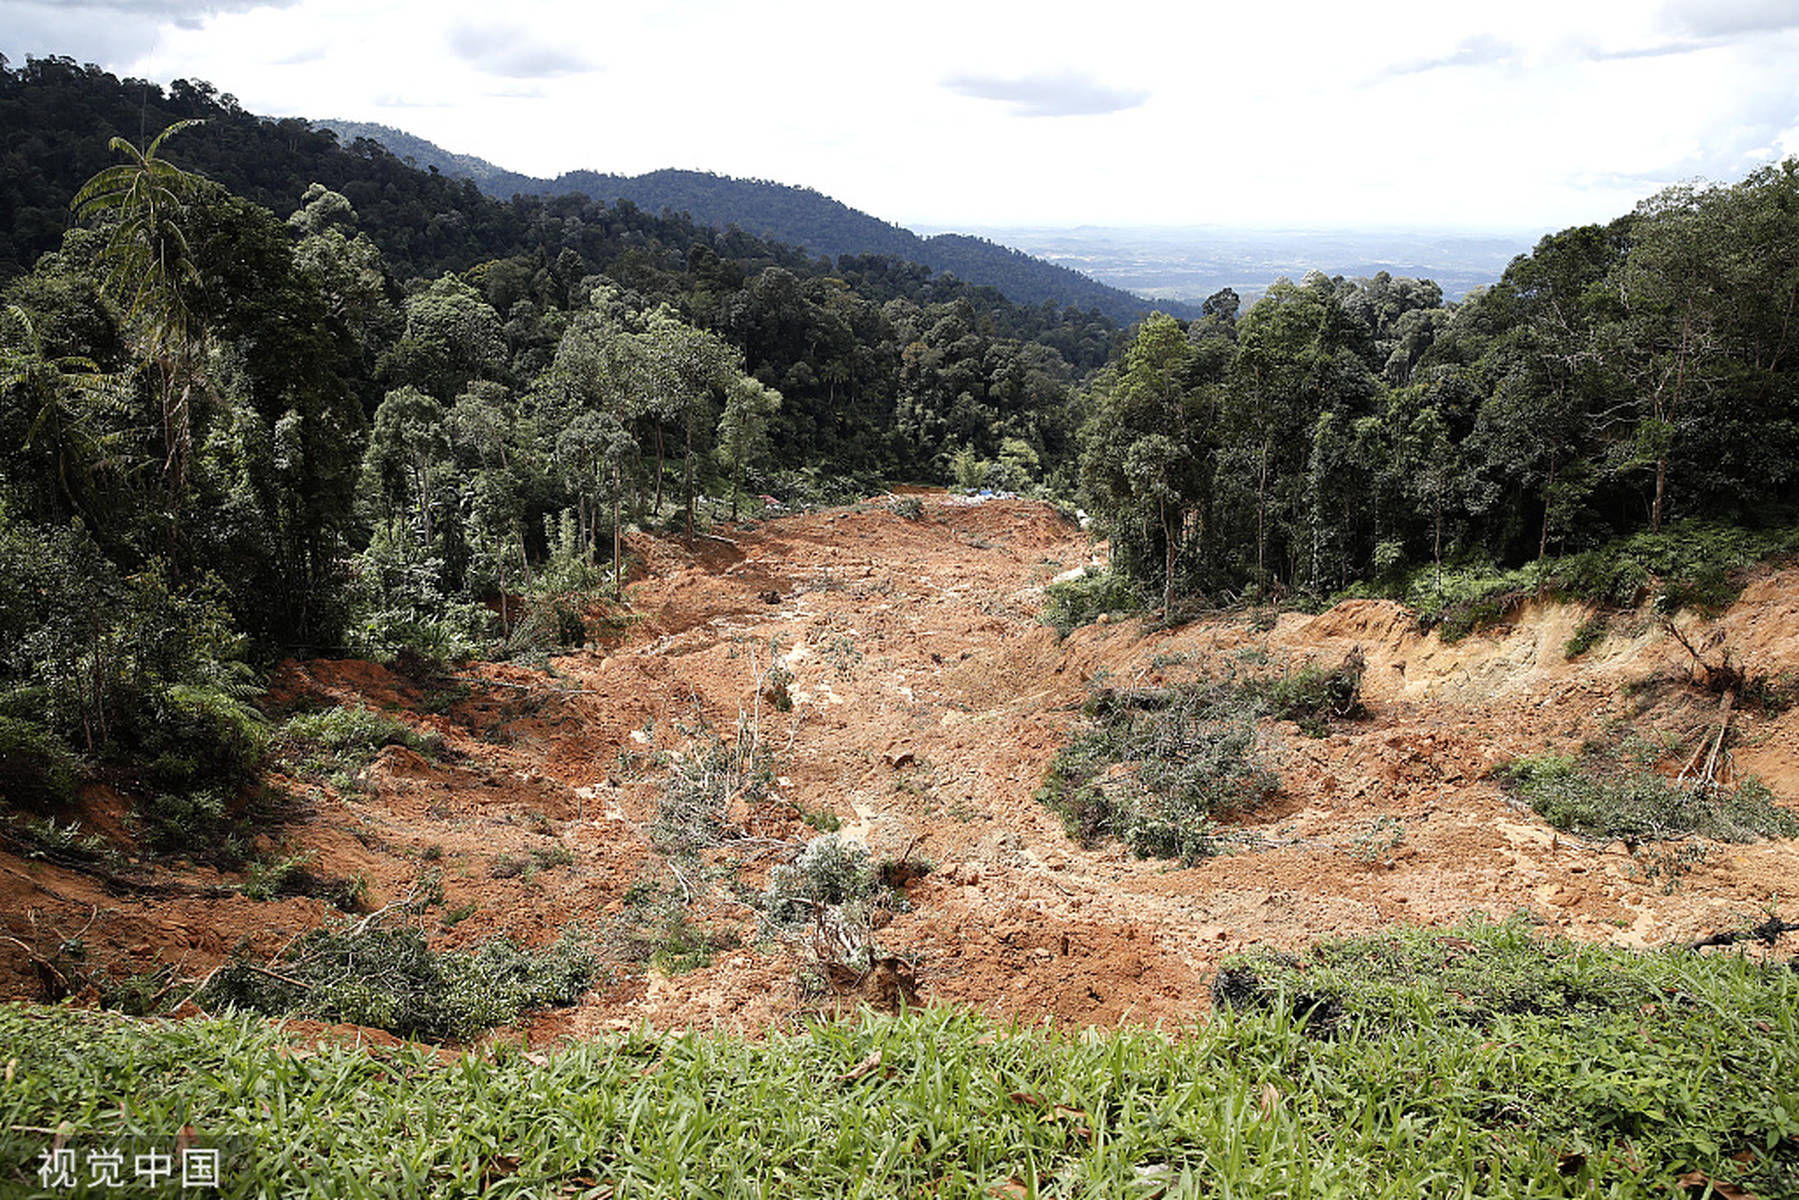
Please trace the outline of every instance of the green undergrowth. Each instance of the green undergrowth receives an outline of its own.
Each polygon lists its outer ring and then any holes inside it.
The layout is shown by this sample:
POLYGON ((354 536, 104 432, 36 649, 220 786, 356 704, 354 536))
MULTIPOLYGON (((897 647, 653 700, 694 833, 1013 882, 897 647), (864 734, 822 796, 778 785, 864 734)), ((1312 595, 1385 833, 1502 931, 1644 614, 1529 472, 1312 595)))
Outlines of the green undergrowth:
POLYGON ((1044 592, 1043 621, 1053 627, 1061 637, 1066 637, 1076 628, 1093 622, 1103 615, 1133 615, 1147 611, 1147 601, 1141 590, 1125 574, 1089 567, 1077 578, 1047 585, 1044 592))
POLYGON ((422 732, 387 714, 362 706, 340 706, 318 711, 294 714, 281 724, 272 742, 281 765, 302 777, 330 780, 340 791, 353 785, 356 776, 388 745, 401 745, 432 759, 444 753, 444 742, 436 733, 422 732))
MULTIPOLYGON (((1507 571, 1481 562, 1416 568, 1392 585, 1356 585, 1339 597, 1380 596, 1398 599, 1417 611, 1422 628, 1435 629, 1446 643, 1483 628, 1502 622, 1524 602, 1539 597, 1589 603, 1611 609, 1633 608, 1647 602, 1665 616, 1686 608, 1715 616, 1739 596, 1747 568, 1799 553, 1799 526, 1759 531, 1707 521, 1688 520, 1671 524, 1659 533, 1639 533, 1584 552, 1549 558, 1507 571)), ((1588 648, 1570 648, 1570 658, 1588 648)))
POLYGON ((404 1036, 434 1040, 470 1038, 496 1026, 511 1024, 531 1010, 570 1004, 587 990, 598 974, 598 962, 589 944, 577 934, 569 933, 544 950, 532 951, 502 937, 465 951, 432 951, 421 933, 408 927, 316 929, 298 942, 272 970, 247 961, 230 962, 214 975, 197 999, 208 1012, 228 1008, 269 1016, 296 1016, 375 1027, 404 1036))
POLYGON ((1218 852, 1218 818, 1254 809, 1277 790, 1280 780, 1268 762, 1257 723, 1264 717, 1294 721, 1310 736, 1324 736, 1330 721, 1361 715, 1360 686, 1364 664, 1357 653, 1332 670, 1310 665, 1291 675, 1191 682, 1152 688, 1094 688, 1083 709, 1088 722, 1052 762, 1037 799, 1060 814, 1070 834, 1088 845, 1105 836, 1116 837, 1141 856, 1196 861, 1218 852))
POLYGON ((447 1060, 412 1045, 374 1054, 335 1042, 292 1051, 293 1034, 249 1018, 146 1023, 78 1009, 0 1007, 0 1033, 14 1081, 0 1099, 0 1187, 20 1196, 69 1194, 36 1191, 36 1168, 56 1129, 76 1148, 134 1139, 170 1144, 185 1127, 202 1143, 226 1146, 221 1196, 930 1197, 1450 1197, 1683 1197, 1679 1179, 1701 1177, 1766 1198, 1799 1193, 1799 973, 1733 956, 1649 955, 1536 940, 1520 925, 1469 925, 1448 934, 1409 931, 1321 948, 1303 965, 1265 957, 1239 981, 1238 1004, 1177 1032, 1002 1026, 951 1007, 801 1026, 758 1038, 642 1030, 535 1052, 502 1042, 447 1060))
POLYGON ((1769 788, 1753 775, 1734 784, 1680 784, 1646 765, 1631 763, 1627 757, 1606 753, 1584 753, 1578 756, 1547 754, 1516 760, 1499 769, 1499 775, 1531 808, 1555 826, 1586 837, 1656 841, 1695 836, 1739 843, 1769 837, 1799 838, 1799 819, 1775 804, 1769 788))

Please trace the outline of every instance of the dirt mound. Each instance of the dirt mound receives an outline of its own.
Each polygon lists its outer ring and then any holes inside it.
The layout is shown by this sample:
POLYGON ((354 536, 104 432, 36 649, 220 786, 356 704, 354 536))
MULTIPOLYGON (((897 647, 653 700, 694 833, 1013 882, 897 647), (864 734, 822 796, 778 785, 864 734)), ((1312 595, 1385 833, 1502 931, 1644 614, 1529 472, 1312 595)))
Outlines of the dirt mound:
MULTIPOLYGON (((1650 877, 1641 855, 1560 835, 1509 799, 1490 776, 1502 761, 1637 729, 1689 749, 1716 707, 1688 684, 1690 654, 1650 615, 1618 615, 1586 653, 1570 659, 1567 643, 1593 614, 1577 606, 1533 602, 1500 626, 1446 645, 1395 603, 1356 600, 1315 616, 1215 619, 1150 634, 1135 620, 1083 627, 1063 641, 1037 619, 1043 585, 1094 554, 1081 532, 1047 506, 1013 499, 976 502, 925 492, 912 519, 881 502, 727 528, 697 539, 633 537, 632 617, 607 644, 555 659, 548 670, 480 663, 434 679, 354 661, 285 663, 271 686, 271 706, 365 706, 403 721, 441 751, 388 747, 348 779, 278 779, 295 798, 263 849, 271 856, 306 854, 315 873, 356 883, 364 912, 412 894, 429 875, 443 891, 425 919, 434 943, 462 947, 501 934, 542 945, 576 921, 597 938, 611 974, 579 1007, 539 1017, 533 1036, 575 1035, 651 1023, 757 1029, 835 1002, 814 963, 792 942, 763 942, 750 897, 822 827, 837 826, 881 857, 931 865, 871 936, 922 1003, 967 1003, 996 1015, 1080 1023, 1179 1022, 1202 1008, 1219 957, 1258 941, 1288 948, 1401 920, 1452 922, 1474 908, 1500 916, 1523 910, 1579 937, 1647 946, 1684 941, 1752 915, 1799 876, 1799 846, 1780 842, 1715 846, 1674 876, 1650 877), (1315 738, 1273 721, 1261 733, 1283 781, 1272 804, 1236 824, 1234 852, 1187 868, 1075 844, 1035 795, 1093 680, 1148 682, 1335 665, 1359 648, 1370 715, 1315 738), (752 736, 765 755, 765 787, 731 796, 727 827, 700 846, 699 863, 671 869, 655 835, 672 771, 738 753, 752 736)), ((249 898, 243 876, 163 861, 120 874, 0 854, 0 991, 42 997, 48 968, 81 980, 163 967, 166 977, 196 978, 239 946, 265 958, 333 912, 322 897, 249 898)), ((1759 577, 1720 621, 1681 629, 1770 679, 1799 666, 1799 572, 1759 577)), ((1745 706, 1733 723, 1735 770, 1758 773, 1788 805, 1799 791, 1799 714, 1745 706)), ((130 851, 119 797, 94 793, 83 821, 130 851)))

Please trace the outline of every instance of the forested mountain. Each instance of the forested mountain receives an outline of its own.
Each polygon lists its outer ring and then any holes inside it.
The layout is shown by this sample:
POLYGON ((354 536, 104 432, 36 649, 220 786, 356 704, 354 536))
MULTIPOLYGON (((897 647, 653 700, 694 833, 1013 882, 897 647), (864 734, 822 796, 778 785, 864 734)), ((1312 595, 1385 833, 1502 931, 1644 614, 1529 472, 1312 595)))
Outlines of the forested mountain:
POLYGON ((632 177, 583 170, 565 173, 552 180, 519 175, 472 156, 454 154, 426 140, 386 126, 327 119, 315 125, 337 131, 346 142, 365 137, 382 143, 391 153, 454 177, 471 179, 490 195, 506 199, 515 194, 558 195, 573 192, 607 203, 625 199, 647 211, 685 214, 701 225, 740 228, 755 235, 830 256, 880 254, 920 263, 981 285, 995 287, 1017 304, 1034 305, 1045 303, 1095 309, 1124 326, 1157 309, 1183 317, 1197 316, 1197 307, 1178 300, 1148 301, 1074 271, 979 237, 948 233, 925 237, 852 208, 812 189, 701 172, 667 169, 632 177))

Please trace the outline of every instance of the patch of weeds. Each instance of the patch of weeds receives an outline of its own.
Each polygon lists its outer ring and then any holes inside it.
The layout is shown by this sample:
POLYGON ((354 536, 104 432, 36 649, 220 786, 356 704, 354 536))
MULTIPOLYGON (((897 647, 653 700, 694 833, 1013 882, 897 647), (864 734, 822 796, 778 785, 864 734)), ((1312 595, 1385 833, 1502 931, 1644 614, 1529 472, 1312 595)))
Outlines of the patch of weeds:
POLYGON ((793 672, 781 664, 777 658, 763 676, 763 694, 778 712, 790 712, 793 708, 793 701, 789 687, 797 677, 793 672))
POLYGON ((1162 652, 1154 655, 1150 661, 1150 668, 1159 670, 1171 666, 1181 666, 1189 662, 1192 658, 1191 654, 1184 652, 1162 652))
POLYGON ((1358 652, 1332 672, 1311 668, 1289 678, 1197 682, 1164 688, 1093 688, 1083 710, 1090 723, 1053 761, 1037 799, 1060 814, 1071 836, 1089 845, 1104 835, 1117 837, 1139 855, 1175 858, 1190 863, 1219 852, 1217 818, 1254 809, 1278 789, 1279 778, 1267 763, 1256 725, 1263 716, 1291 720, 1322 736, 1329 718, 1359 714, 1362 665, 1358 652))
POLYGON ((858 664, 862 661, 863 655, 855 646, 853 638, 847 634, 839 634, 828 640, 820 649, 820 657, 826 662, 830 664, 839 678, 849 678, 858 664))
POLYGON ((98 864, 115 868, 123 864, 123 857, 119 850, 98 833, 84 831, 79 820, 72 818, 64 824, 52 816, 34 819, 15 820, 11 825, 12 832, 24 845, 24 856, 76 868, 98 864))
POLYGON ((1358 861, 1369 865, 1373 865, 1390 860, 1391 854, 1403 843, 1406 830, 1402 821, 1384 814, 1369 821, 1351 842, 1348 853, 1358 861))
POLYGON ((533 847, 530 853, 537 866, 544 869, 571 865, 574 861, 574 853, 569 846, 560 843, 547 847, 533 847))
POLYGON ((916 496, 896 496, 887 506, 889 511, 903 519, 915 521, 923 519, 924 514, 924 506, 922 500, 916 496))
POLYGON ((1541 1016, 1572 1023, 1616 1012, 1635 1014, 1643 1004, 1664 1005, 1669 997, 1656 977, 1669 975, 1669 961, 1641 960, 1633 971, 1626 956, 1556 937, 1544 939, 1522 918, 1498 923, 1475 917, 1448 931, 1403 927, 1355 938, 1323 941, 1313 947, 1303 961, 1263 948, 1225 957, 1213 986, 1213 998, 1223 1008, 1288 1011, 1314 1034, 1339 1035, 1354 1029, 1391 1032, 1428 1024, 1466 1025, 1483 1030, 1505 1016, 1541 1016))
POLYGON ((231 1008, 274 1016, 295 1016, 385 1029, 398 1035, 432 1040, 467 1039, 498 1025, 511 1024, 534 1009, 572 1004, 598 976, 598 962, 586 938, 572 928, 551 946, 535 952, 506 939, 492 940, 469 951, 432 952, 421 932, 411 928, 354 927, 315 930, 295 944, 274 973, 245 961, 225 965, 201 992, 198 1002, 211 1012, 231 1008))
POLYGON ((1606 614, 1600 613, 1588 617, 1579 625, 1564 647, 1564 657, 1568 660, 1579 658, 1604 639, 1609 627, 1609 619, 1606 614))
POLYGON ((1133 614, 1145 611, 1148 606, 1143 594, 1133 582, 1121 573, 1101 570, 1088 565, 1080 578, 1050 584, 1044 591, 1043 621, 1054 628, 1064 638, 1076 628, 1091 623, 1104 614, 1133 614))
POLYGON ((1554 826, 1587 837, 1641 841, 1664 841, 1693 836, 1736 842, 1799 836, 1799 819, 1775 804, 1767 786, 1752 776, 1733 786, 1713 784, 1680 784, 1647 767, 1630 765, 1615 754, 1601 753, 1573 756, 1546 754, 1512 761, 1497 772, 1514 792, 1554 826))
POLYGON ((441 925, 446 930, 450 929, 472 915, 477 911, 479 904, 475 901, 469 901, 463 904, 446 908, 441 918, 441 925))
POLYGON ((444 853, 444 846, 440 843, 432 843, 423 849, 421 857, 424 862, 436 862, 442 860, 444 853))
POLYGON ((165 965, 146 972, 128 972, 122 977, 108 977, 99 987, 99 1003, 102 1008, 123 1013, 135 1017, 147 1017, 155 1014, 164 1003, 174 980, 174 967, 165 965))
POLYGON ((504 853, 494 856, 489 865, 489 876, 494 879, 506 879, 520 877, 531 864, 529 857, 504 853))
POLYGON ((425 692, 417 704, 418 711, 435 715, 441 715, 447 713, 457 704, 468 698, 472 693, 472 687, 465 681, 451 681, 425 692))
POLYGON ((1630 874, 1649 882, 1660 881, 1662 895, 1671 895, 1680 889, 1683 878, 1709 856, 1709 847, 1703 842, 1691 839, 1675 843, 1658 843, 1651 846, 1640 846, 1632 851, 1633 862, 1630 874))
POLYGON ((250 864, 240 891, 248 898, 259 901, 267 901, 284 894, 304 894, 299 891, 310 877, 309 866, 317 855, 313 851, 303 850, 275 860, 258 859, 250 864))
POLYGON ((824 809, 809 809, 796 801, 791 804, 795 812, 804 823, 818 831, 828 833, 837 831, 841 826, 841 820, 836 814, 824 809))
POLYGON ((610 938, 620 956, 632 962, 645 963, 670 976, 710 966, 716 953, 739 946, 742 941, 734 931, 706 929, 695 922, 683 891, 652 878, 636 880, 624 895, 624 912, 619 916, 610 938))
POLYGON ((1267 685, 1267 706, 1270 715, 1278 719, 1294 721, 1307 735, 1315 738, 1327 736, 1329 719, 1353 719, 1366 715, 1359 694, 1366 664, 1362 651, 1357 647, 1335 668, 1327 670, 1309 664, 1295 674, 1276 679, 1267 685))

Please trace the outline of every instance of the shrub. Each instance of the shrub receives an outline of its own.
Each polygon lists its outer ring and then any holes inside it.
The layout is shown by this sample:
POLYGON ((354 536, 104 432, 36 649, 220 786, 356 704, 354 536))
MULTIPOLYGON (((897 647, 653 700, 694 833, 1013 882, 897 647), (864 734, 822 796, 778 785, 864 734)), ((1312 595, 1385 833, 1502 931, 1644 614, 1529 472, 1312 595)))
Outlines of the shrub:
POLYGON ((316 929, 290 950, 278 973, 265 972, 244 961, 222 967, 201 994, 199 1003, 210 1009, 228 1006, 273 1016, 288 1015, 354 1023, 433 1040, 470 1038, 491 1027, 513 1023, 530 1010, 573 1003, 597 977, 599 967, 589 944, 573 929, 543 951, 530 951, 505 938, 486 942, 471 951, 433 952, 415 928, 316 929))
POLYGON ((260 713, 243 700, 217 687, 179 684, 165 689, 153 702, 154 715, 141 737, 142 754, 149 760, 144 770, 149 780, 160 788, 176 790, 234 789, 249 779, 261 762, 266 744, 266 725, 260 713))
POLYGON ((1338 667, 1327 671, 1314 665, 1307 665, 1294 675, 1277 679, 1268 684, 1266 694, 1269 714, 1279 719, 1295 721, 1308 736, 1321 737, 1327 732, 1326 723, 1329 719, 1354 719, 1366 713, 1359 696, 1366 667, 1365 658, 1359 648, 1350 653, 1338 667))
POLYGON ((1605 616, 1596 614, 1585 619, 1577 628, 1564 647, 1564 657, 1569 660, 1579 658, 1605 637, 1608 627, 1608 621, 1605 616))
POLYGON ((1294 720, 1315 737, 1325 735, 1329 719, 1361 715, 1360 685, 1365 663, 1357 650, 1331 671, 1309 667, 1290 677, 1188 683, 1165 688, 1093 689, 1083 709, 1091 724, 1054 758, 1037 799, 1062 815, 1070 836, 1089 844, 1103 835, 1115 836, 1140 855, 1169 857, 1191 862, 1217 852, 1216 818, 1255 808, 1275 792, 1280 780, 1266 762, 1256 724, 1263 716, 1294 720))
POLYGON ((811 839, 793 864, 777 866, 771 873, 769 887, 761 899, 764 916, 772 925, 789 927, 811 923, 820 909, 858 906, 864 910, 877 903, 892 903, 895 893, 882 880, 881 873, 864 844, 833 832, 811 839))
POLYGON ((58 738, 42 726, 24 719, 0 715, 0 794, 15 806, 40 810, 51 809, 73 800, 76 789, 75 758, 58 738))
POLYGON ((433 732, 422 732, 382 712, 360 705, 338 707, 288 717, 273 740, 283 764, 300 775, 311 777, 334 777, 343 781, 366 766, 388 745, 401 745, 433 759, 444 751, 443 739, 433 732))
POLYGON ((1045 588, 1043 620, 1056 629, 1059 635, 1065 637, 1076 628, 1092 622, 1105 613, 1135 613, 1145 611, 1147 603, 1135 584, 1124 574, 1112 571, 1101 571, 1089 565, 1079 578, 1051 584, 1045 588))
POLYGON ((1750 841, 1760 837, 1799 837, 1799 819, 1775 804, 1767 787, 1752 776, 1733 787, 1678 784, 1646 766, 1632 766, 1609 755, 1566 756, 1548 754, 1513 761, 1499 772, 1521 798, 1553 825, 1584 836, 1644 840, 1665 840, 1694 835, 1728 841, 1750 841))
POLYGON ((1116 836, 1140 855, 1172 857, 1191 862, 1216 852, 1214 818, 1225 812, 1253 808, 1274 792, 1279 782, 1260 752, 1256 722, 1266 709, 1253 690, 1230 684, 1206 683, 1145 692, 1095 692, 1086 706, 1095 723, 1055 757, 1038 799, 1062 815, 1071 835, 1088 844, 1103 835, 1116 836))

